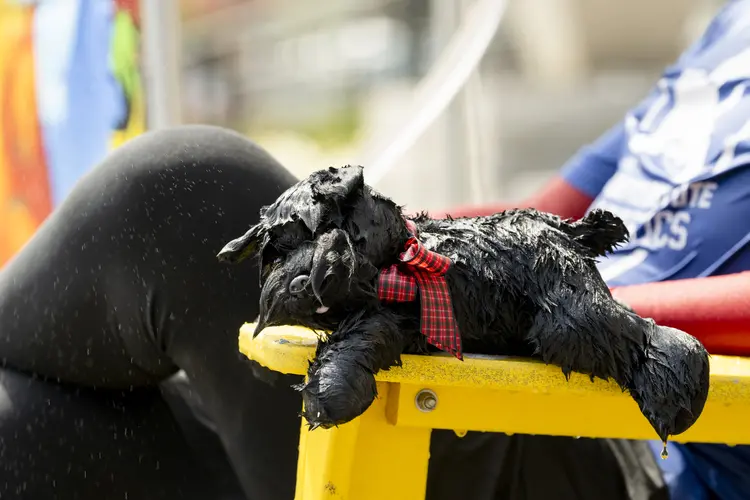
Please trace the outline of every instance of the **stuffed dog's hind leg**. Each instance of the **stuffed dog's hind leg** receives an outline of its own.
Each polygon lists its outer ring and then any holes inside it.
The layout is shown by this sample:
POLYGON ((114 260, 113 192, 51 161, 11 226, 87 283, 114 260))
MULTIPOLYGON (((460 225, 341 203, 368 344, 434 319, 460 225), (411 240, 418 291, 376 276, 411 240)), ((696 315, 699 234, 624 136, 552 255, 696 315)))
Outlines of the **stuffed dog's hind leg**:
POLYGON ((709 380, 708 353, 695 338, 681 331, 657 325, 651 320, 642 318, 624 308, 613 300, 605 286, 599 286, 598 282, 574 288, 570 281, 561 281, 551 293, 552 299, 557 306, 536 315, 529 337, 543 361, 560 366, 567 377, 573 371, 604 379, 611 378, 630 393, 661 439, 665 442, 669 435, 679 434, 691 426, 700 415, 707 397, 709 380))
POLYGON ((316 356, 309 368, 307 381, 297 388, 302 392, 304 407, 303 415, 312 430, 317 427, 328 428, 348 422, 359 416, 370 406, 377 394, 375 375, 378 371, 401 364, 400 356, 404 348, 404 336, 399 328, 397 315, 386 309, 379 308, 374 311, 358 312, 342 322, 336 330, 318 344, 316 356))

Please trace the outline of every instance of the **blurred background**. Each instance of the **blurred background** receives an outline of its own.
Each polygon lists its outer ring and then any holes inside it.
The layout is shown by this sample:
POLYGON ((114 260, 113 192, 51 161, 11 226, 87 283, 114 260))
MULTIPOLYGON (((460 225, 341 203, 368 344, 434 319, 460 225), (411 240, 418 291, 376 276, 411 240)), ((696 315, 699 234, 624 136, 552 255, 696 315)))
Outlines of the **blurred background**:
POLYGON ((664 68, 700 34, 722 0, 627 0, 331 0, 0 0, 0 264, 12 255, 79 178, 112 148, 150 128, 182 123, 209 123, 233 128, 260 143, 298 176, 332 165, 354 163, 377 169, 375 186, 411 209, 435 209, 498 199, 518 200, 536 189, 578 149, 615 123, 646 94, 664 68), (456 77, 458 92, 441 90, 440 83, 456 77), (471 50, 482 56, 471 62, 471 50))

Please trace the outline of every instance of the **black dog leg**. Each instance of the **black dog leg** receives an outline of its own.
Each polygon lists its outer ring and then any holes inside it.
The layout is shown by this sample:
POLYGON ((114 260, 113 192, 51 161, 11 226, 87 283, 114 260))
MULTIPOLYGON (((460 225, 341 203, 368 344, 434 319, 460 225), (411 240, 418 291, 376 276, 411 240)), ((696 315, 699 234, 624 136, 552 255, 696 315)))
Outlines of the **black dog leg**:
POLYGON ((700 342, 694 337, 674 328, 657 325, 651 320, 632 315, 638 319, 647 334, 649 344, 646 350, 646 356, 642 363, 637 367, 627 388, 662 440, 666 442, 668 436, 682 433, 692 426, 701 414, 708 395, 710 371, 708 353, 700 342))
POLYGON ((328 428, 348 422, 359 416, 370 406, 377 394, 376 384, 374 376, 378 371, 402 364, 400 357, 404 347, 404 337, 399 328, 397 315, 385 308, 374 311, 356 313, 347 319, 326 339, 319 342, 316 357, 309 367, 307 381, 299 387, 303 397, 304 407, 303 416, 307 421, 311 430, 318 427, 328 428))
POLYGON ((678 330, 657 325, 651 319, 644 319, 628 311, 612 299, 607 289, 596 285, 574 289, 568 284, 560 282, 551 300, 558 305, 549 311, 540 311, 535 318, 529 337, 543 361, 560 366, 567 377, 573 371, 604 379, 614 379, 624 390, 628 390, 661 439, 665 442, 669 435, 678 434, 688 429, 701 414, 708 393, 709 379, 708 353, 695 338, 678 330))

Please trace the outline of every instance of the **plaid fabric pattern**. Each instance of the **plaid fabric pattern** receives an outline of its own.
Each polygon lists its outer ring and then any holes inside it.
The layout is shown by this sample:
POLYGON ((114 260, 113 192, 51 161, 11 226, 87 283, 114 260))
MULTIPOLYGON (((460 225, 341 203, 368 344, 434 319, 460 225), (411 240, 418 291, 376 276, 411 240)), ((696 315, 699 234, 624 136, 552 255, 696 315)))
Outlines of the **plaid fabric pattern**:
POLYGON ((449 288, 444 275, 453 263, 449 258, 426 249, 417 238, 416 225, 411 221, 407 221, 407 227, 411 233, 404 250, 399 256, 399 262, 389 267, 382 269, 379 278, 379 299, 384 302, 409 302, 421 298, 420 331, 426 336, 429 343, 462 359, 461 337, 453 309, 449 288))

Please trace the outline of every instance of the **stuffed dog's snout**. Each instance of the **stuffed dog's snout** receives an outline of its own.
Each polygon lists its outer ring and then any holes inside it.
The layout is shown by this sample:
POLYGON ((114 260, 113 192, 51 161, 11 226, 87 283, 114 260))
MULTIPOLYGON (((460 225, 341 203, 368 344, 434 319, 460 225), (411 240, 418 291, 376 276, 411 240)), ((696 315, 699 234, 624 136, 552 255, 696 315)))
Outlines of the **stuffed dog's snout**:
POLYGON ((283 299, 279 293, 279 290, 284 287, 283 280, 280 273, 278 271, 270 274, 261 288, 261 294, 259 302, 259 314, 257 324, 253 336, 257 336, 265 327, 276 325, 276 316, 278 315, 283 299))

